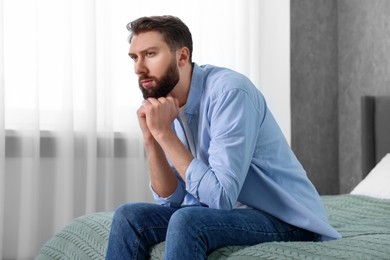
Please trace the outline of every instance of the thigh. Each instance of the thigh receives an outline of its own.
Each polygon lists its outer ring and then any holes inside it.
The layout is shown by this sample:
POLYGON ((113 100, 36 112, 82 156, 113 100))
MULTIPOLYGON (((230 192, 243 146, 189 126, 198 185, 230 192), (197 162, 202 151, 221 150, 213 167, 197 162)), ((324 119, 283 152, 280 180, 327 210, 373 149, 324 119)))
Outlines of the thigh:
POLYGON ((277 241, 313 241, 317 239, 317 235, 311 232, 288 224, 262 211, 251 209, 235 209, 230 211, 206 208, 202 207, 190 207, 183 208, 173 214, 169 224, 168 234, 170 239, 174 236, 181 237, 184 241, 183 234, 192 234, 191 238, 186 235, 187 239, 193 239, 198 241, 202 241, 203 246, 206 246, 205 251, 209 253, 214 250, 221 247, 231 245, 252 245, 264 242, 277 241))
POLYGON ((117 218, 125 219, 125 221, 131 225, 137 233, 141 234, 146 231, 152 229, 166 229, 168 225, 169 220, 171 216, 177 209, 173 208, 150 203, 128 203, 119 207, 115 212, 114 216, 114 220, 117 218))

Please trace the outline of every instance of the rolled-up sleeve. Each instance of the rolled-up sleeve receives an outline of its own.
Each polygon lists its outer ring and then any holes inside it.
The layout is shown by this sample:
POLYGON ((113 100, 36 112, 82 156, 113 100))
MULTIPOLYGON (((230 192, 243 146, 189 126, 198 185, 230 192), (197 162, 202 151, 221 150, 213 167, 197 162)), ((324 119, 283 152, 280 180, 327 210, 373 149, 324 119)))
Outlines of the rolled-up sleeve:
POLYGON ((150 188, 152 192, 153 198, 155 199, 156 203, 161 205, 166 206, 177 208, 179 208, 181 205, 186 194, 185 186, 183 182, 179 180, 177 187, 174 193, 167 197, 162 197, 157 194, 154 190, 152 186, 150 184, 150 188))

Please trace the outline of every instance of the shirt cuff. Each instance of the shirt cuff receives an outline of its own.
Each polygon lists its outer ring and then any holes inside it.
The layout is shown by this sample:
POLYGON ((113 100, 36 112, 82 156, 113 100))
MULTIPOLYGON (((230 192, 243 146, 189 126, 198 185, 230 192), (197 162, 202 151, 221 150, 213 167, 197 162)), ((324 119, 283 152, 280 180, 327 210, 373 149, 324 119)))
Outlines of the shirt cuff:
POLYGON ((156 193, 150 183, 150 185, 149 185, 152 192, 153 197, 157 203, 157 204, 170 207, 179 208, 181 205, 183 201, 185 194, 185 190, 181 182, 179 182, 176 189, 174 193, 167 197, 162 197, 160 196, 156 193))

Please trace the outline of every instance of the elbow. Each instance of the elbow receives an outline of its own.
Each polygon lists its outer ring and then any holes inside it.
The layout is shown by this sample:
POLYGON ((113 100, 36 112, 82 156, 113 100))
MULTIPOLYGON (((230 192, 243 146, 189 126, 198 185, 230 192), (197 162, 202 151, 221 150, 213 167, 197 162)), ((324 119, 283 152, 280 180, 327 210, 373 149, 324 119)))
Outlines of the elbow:
POLYGON ((231 210, 235 207, 236 201, 236 200, 232 198, 233 197, 224 191, 218 196, 214 197, 214 200, 210 201, 209 207, 212 208, 224 210, 231 210))

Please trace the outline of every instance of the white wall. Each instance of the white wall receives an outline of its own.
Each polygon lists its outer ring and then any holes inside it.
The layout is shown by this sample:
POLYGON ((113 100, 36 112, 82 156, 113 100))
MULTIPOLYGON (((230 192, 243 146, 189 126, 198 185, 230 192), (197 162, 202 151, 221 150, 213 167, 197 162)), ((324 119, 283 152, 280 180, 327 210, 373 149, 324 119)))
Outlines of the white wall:
MULTIPOLYGON (((272 112, 279 124, 289 143, 291 139, 290 100, 290 0, 200 0, 191 3, 190 8, 188 2, 172 0, 161 2, 154 0, 145 0, 138 4, 121 9, 130 11, 122 11, 122 17, 133 19, 143 15, 170 14, 180 17, 188 26, 192 33, 194 45, 193 61, 199 64, 210 64, 232 68, 248 76, 262 92, 265 96, 272 112)), ((124 1, 122 6, 131 5, 128 1, 124 1)), ((131 80, 135 82, 136 78, 131 80)))
POLYGON ((214 1, 208 3, 209 8, 204 9, 200 25, 199 19, 193 20, 186 14, 182 14, 182 19, 186 22, 193 34, 194 46, 193 60, 200 64, 212 64, 232 68, 248 76, 262 92, 266 98, 269 106, 289 143, 291 139, 290 78, 290 0, 252 0, 248 1, 236 0, 229 3, 235 5, 234 10, 222 8, 226 0, 214 1), (207 22, 212 30, 208 32, 202 31, 202 37, 199 37, 199 28, 203 27, 207 22))
POLYGON ((261 1, 259 31, 260 42, 261 46, 260 51, 261 62, 259 71, 261 72, 259 78, 260 88, 267 99, 270 107, 289 143, 291 143, 291 117, 290 94, 290 0, 266 0, 261 1))

